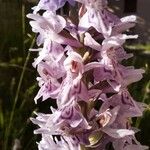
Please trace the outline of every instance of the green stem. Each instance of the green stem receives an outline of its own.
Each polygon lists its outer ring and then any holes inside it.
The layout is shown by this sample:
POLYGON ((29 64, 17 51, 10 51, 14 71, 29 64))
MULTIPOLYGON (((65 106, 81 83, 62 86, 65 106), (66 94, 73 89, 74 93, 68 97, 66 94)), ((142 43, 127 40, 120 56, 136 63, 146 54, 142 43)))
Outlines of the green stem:
MULTIPOLYGON (((18 100, 19 94, 23 80, 23 79, 27 65, 30 57, 31 52, 29 50, 24 64, 23 69, 21 73, 18 85, 16 92, 16 93, 12 109, 10 116, 10 118, 8 126, 6 130, 5 137, 4 136, 5 140, 4 145, 4 150, 7 150, 8 141, 10 133, 12 127, 12 123, 13 119, 16 106, 18 100)), ((34 37, 30 47, 31 49, 33 47, 35 40, 35 39, 34 37)))
MULTIPOLYGON (((145 88, 145 92, 143 98, 141 102, 144 103, 147 95, 147 89, 148 89, 150 85, 150 81, 149 81, 145 88)), ((139 128, 139 126, 141 122, 142 117, 136 119, 135 127, 139 128)))
POLYGON ((24 40, 25 34, 25 5, 22 1, 21 11, 22 17, 22 45, 23 55, 23 59, 25 56, 25 43, 24 45, 25 38, 24 40))

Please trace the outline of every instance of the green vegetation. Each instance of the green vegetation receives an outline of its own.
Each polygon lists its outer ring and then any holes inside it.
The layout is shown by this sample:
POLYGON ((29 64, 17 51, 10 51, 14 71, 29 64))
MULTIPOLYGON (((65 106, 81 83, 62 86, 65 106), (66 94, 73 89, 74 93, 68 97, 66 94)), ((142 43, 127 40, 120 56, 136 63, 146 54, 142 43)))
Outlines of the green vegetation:
POLYGON ((126 47, 133 50, 137 50, 150 51, 150 43, 146 43, 148 44, 138 44, 130 45, 126 45, 126 47))

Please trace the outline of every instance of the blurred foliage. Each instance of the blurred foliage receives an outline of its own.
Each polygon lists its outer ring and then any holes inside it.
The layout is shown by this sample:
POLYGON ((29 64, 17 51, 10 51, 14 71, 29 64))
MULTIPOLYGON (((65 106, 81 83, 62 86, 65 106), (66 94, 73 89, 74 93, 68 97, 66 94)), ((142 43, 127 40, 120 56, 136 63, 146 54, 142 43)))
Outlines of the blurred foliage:
MULTIPOLYGON (((33 100, 37 90, 37 85, 35 79, 36 73, 32 66, 33 59, 35 56, 35 54, 31 54, 28 50, 30 47, 34 46, 35 36, 30 34, 29 26, 25 17, 28 11, 28 9, 25 4, 20 1, 17 5, 18 9, 17 11, 12 9, 14 11, 18 14, 16 18, 18 22, 17 21, 18 28, 14 29, 17 31, 12 31, 10 35, 10 29, 3 31, 4 27, 5 26, 1 26, 1 31, 4 36, 0 36, 0 95, 0 149, 8 149, 8 150, 12 149, 17 138, 21 143, 22 149, 35 149, 37 136, 33 136, 33 126, 29 119, 33 114, 33 110, 38 109, 35 105, 33 100)), ((10 20, 7 14, 2 19, 7 21, 3 23, 6 23, 10 20)), ((5 4, 7 10, 9 7, 8 2, 0 2, 1 4, 5 4)), ((9 15, 16 13, 14 12, 9 12, 9 15)), ((11 20, 12 26, 16 24, 11 20)), ((11 6, 16 8, 13 5, 11 6)))
POLYGON ((126 47, 132 50, 139 50, 146 51, 150 51, 150 43, 144 44, 138 43, 140 44, 132 45, 126 45, 126 47))
MULTIPOLYGON (((37 55, 29 52, 28 49, 35 46, 34 41, 35 41, 35 37, 30 30, 29 24, 25 17, 33 5, 27 3, 19 2, 19 6, 20 14, 18 14, 19 23, 19 27, 14 31, 13 35, 9 33, 5 33, 5 35, 0 37, 0 94, 0 149, 4 150, 8 150, 12 149, 17 138, 20 142, 21 146, 23 150, 33 150, 37 149, 36 141, 39 141, 39 137, 33 134, 33 131, 36 127, 30 122, 29 118, 34 115, 32 111, 37 111, 39 110, 46 113, 49 112, 49 104, 47 105, 48 102, 54 105, 54 101, 46 101, 35 106, 33 99, 37 92, 38 88, 36 80, 36 70, 32 66, 33 59, 37 55), (20 34, 18 37, 14 34, 20 34)), ((140 82, 132 84, 129 88, 131 93, 136 101, 148 103, 149 107, 145 110, 143 118, 133 118, 133 125, 140 128, 141 132, 137 133, 137 137, 139 141, 143 144, 150 145, 150 96, 150 53, 147 51, 150 51, 150 44, 146 45, 142 45, 126 46, 127 52, 133 52, 135 56, 124 63, 133 65, 137 68, 145 68, 146 72, 143 79, 140 82)))

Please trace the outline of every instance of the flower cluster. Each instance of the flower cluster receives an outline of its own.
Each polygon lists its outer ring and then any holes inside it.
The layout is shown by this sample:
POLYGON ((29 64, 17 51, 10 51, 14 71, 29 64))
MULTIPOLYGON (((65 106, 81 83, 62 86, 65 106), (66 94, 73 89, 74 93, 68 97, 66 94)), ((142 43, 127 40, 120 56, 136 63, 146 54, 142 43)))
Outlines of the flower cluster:
POLYGON ((127 35, 122 33, 135 25, 136 17, 132 15, 127 17, 119 18, 109 11, 107 4, 107 0, 40 0, 37 6, 33 8, 33 14, 28 14, 27 17, 31 19, 30 24, 32 27, 33 32, 38 34, 36 42, 40 48, 31 50, 38 51, 38 56, 32 65, 37 69, 39 76, 37 80, 40 88, 35 98, 35 104, 41 97, 42 101, 53 99, 56 99, 57 109, 51 108, 51 114, 36 113, 37 117, 31 119, 33 123, 38 125, 39 127, 35 132, 35 134, 42 134, 42 139, 38 144, 39 150, 78 150, 83 149, 104 150, 111 146, 116 150, 142 150, 147 148, 141 145, 136 139, 134 134, 138 131, 130 126, 130 118, 141 116, 144 109, 144 105, 133 100, 133 99, 127 89, 128 85, 141 79, 144 72, 142 69, 136 69, 132 66, 126 66, 122 65, 122 60, 126 60, 134 55, 126 53, 122 46, 127 39, 132 39, 137 38, 137 35, 127 35), (68 16, 63 16, 59 15, 57 10, 64 6, 66 2, 70 5, 74 6, 78 4, 78 18, 70 12, 68 16))

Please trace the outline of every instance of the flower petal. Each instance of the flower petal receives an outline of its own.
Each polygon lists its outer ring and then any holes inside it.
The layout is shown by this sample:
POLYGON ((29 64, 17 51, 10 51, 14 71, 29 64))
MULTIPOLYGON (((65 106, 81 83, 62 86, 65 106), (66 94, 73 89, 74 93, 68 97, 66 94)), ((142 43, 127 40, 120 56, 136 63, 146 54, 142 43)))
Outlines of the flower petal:
POLYGON ((134 131, 133 130, 123 129, 114 129, 105 127, 101 129, 101 130, 110 136, 114 138, 122 138, 126 136, 133 135, 134 135, 134 131))

